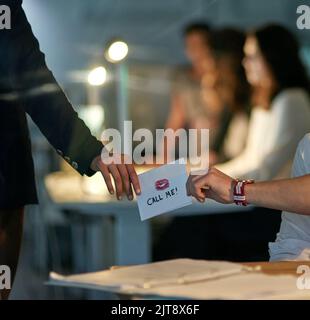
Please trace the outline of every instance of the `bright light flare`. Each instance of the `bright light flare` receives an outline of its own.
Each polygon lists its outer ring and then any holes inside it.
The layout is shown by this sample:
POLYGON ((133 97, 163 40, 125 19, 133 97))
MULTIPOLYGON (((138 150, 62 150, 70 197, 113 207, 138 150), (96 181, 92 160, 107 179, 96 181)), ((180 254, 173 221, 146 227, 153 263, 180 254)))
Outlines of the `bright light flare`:
POLYGON ((109 47, 107 51, 107 58, 112 62, 119 62, 125 59, 128 54, 129 49, 127 44, 125 42, 121 41, 114 41, 109 47))
POLYGON ((88 83, 93 86, 99 86, 103 85, 106 81, 107 77, 107 72, 105 68, 101 66, 99 67, 97 67, 90 71, 88 77, 88 83))

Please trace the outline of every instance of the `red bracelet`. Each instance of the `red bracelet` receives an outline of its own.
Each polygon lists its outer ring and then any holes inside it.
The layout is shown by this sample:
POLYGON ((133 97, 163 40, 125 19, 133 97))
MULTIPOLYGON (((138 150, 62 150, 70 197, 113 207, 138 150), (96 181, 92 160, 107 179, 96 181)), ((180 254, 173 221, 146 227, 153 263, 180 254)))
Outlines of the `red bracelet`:
POLYGON ((254 183, 254 180, 240 180, 236 179, 234 183, 233 192, 233 199, 235 204, 241 206, 247 206, 248 204, 246 200, 245 193, 245 185, 254 183))

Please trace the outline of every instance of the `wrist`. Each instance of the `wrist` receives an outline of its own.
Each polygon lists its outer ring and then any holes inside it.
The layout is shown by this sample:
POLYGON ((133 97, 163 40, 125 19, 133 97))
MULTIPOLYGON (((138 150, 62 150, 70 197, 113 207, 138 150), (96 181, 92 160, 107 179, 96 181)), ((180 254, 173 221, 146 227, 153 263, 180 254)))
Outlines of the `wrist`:
POLYGON ((234 180, 233 187, 233 202, 237 205, 242 206, 246 206, 248 205, 250 201, 248 197, 248 186, 254 183, 254 180, 234 180))
POLYGON ((254 190, 256 186, 256 183, 251 183, 253 184, 246 184, 244 188, 245 195, 247 204, 253 204, 253 195, 255 192, 254 190))
POLYGON ((98 163, 100 156, 96 156, 92 161, 90 167, 91 170, 95 172, 97 172, 99 170, 98 165, 98 163))

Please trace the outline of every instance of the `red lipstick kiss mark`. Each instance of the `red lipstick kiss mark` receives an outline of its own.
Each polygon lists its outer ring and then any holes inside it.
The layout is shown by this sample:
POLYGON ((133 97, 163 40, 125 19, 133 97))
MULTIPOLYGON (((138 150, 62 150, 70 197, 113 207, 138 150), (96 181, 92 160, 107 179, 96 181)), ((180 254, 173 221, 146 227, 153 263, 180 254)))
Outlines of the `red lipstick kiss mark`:
POLYGON ((169 187, 169 180, 167 179, 159 179, 161 180, 157 180, 155 183, 155 186, 156 190, 163 190, 169 187))

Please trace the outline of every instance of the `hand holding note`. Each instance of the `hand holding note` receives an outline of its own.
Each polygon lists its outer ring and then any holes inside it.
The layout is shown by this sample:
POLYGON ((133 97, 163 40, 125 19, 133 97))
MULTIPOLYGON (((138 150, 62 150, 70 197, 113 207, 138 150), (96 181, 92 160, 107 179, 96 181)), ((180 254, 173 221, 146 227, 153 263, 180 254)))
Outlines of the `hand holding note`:
POLYGON ((184 159, 179 160, 139 175, 139 178, 142 194, 137 196, 138 205, 140 214, 141 220, 145 220, 170 211, 184 207, 193 203, 190 196, 187 195, 186 190, 187 173, 184 159))

